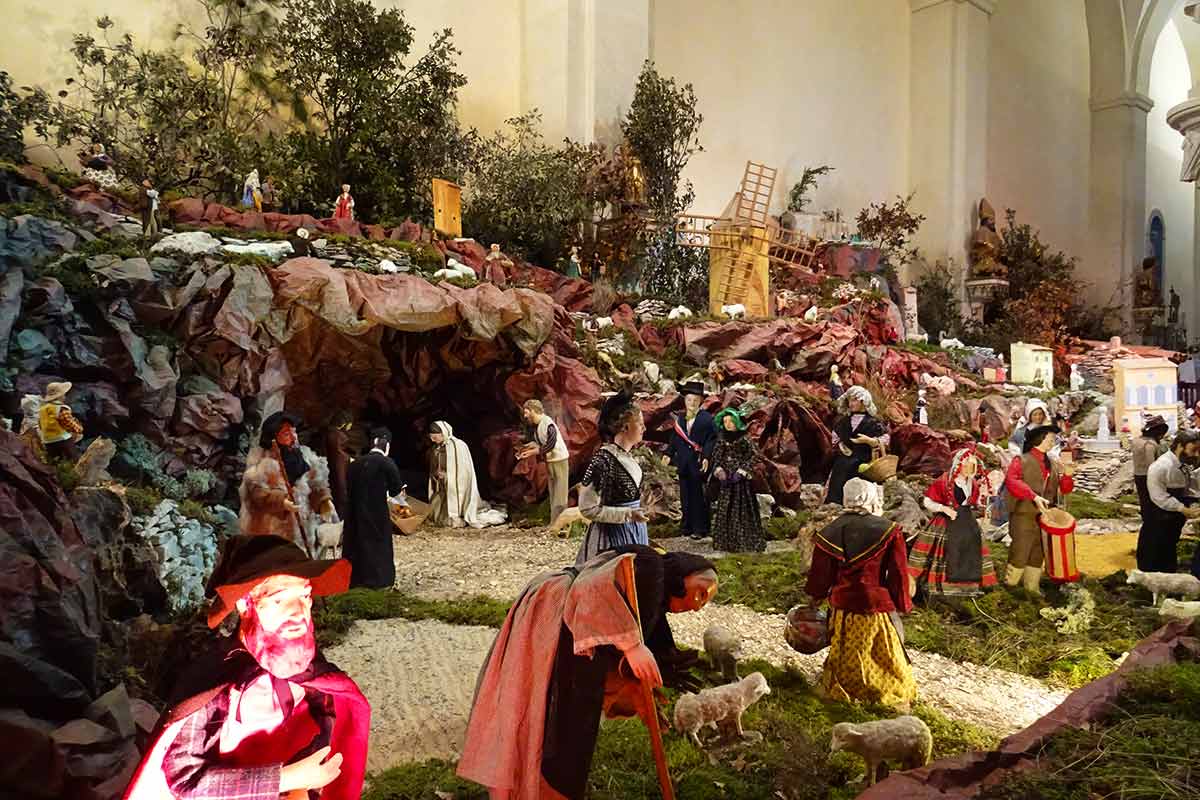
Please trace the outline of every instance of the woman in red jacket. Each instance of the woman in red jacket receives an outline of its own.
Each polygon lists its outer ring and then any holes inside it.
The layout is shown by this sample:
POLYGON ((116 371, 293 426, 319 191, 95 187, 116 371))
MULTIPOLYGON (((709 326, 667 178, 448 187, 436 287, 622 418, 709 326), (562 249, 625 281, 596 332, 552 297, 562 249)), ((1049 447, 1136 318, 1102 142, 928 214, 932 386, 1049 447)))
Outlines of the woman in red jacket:
POLYGON ((919 533, 908 558, 910 590, 915 593, 918 587, 922 587, 926 595, 949 595, 968 596, 980 594, 981 589, 998 585, 992 560, 975 513, 977 509, 985 508, 992 493, 973 446, 957 451, 952 459, 950 469, 932 483, 925 493, 923 504, 934 515, 929 528, 919 533))
POLYGON ((806 590, 815 601, 829 600, 829 648, 820 683, 820 692, 830 699, 884 704, 907 712, 917 693, 910 662, 904 648, 899 614, 911 610, 904 535, 900 527, 879 516, 882 509, 882 487, 856 477, 845 484, 843 504, 847 511, 814 537, 814 553, 806 590))

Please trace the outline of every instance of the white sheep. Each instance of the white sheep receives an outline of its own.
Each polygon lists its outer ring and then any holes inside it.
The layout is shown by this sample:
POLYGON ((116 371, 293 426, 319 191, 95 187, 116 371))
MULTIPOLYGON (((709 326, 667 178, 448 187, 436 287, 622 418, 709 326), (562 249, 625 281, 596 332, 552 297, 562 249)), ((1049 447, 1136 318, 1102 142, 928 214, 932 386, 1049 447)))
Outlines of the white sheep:
POLYGON ((813 305, 804 313, 803 318, 805 322, 811 323, 816 321, 818 317, 818 305, 813 305))
POLYGON ((956 338, 943 338, 939 337, 939 346, 944 349, 967 349, 963 342, 956 338))
POLYGON ((865 723, 838 723, 832 727, 831 752, 848 751, 860 755, 866 763, 868 786, 876 783, 879 764, 889 759, 902 761, 905 769, 914 769, 928 764, 932 751, 932 735, 926 724, 918 718, 910 715, 905 715, 896 718, 865 723))
POLYGON ((1179 601, 1168 598, 1165 598, 1159 612, 1160 616, 1170 617, 1180 619, 1194 619, 1200 616, 1200 601, 1179 601))
POLYGON ((731 319, 737 319, 744 318, 746 314, 746 309, 744 304, 738 303, 737 304, 723 305, 721 308, 721 313, 731 319))
POLYGON ((928 343, 929 337, 927 331, 910 335, 906 338, 911 342, 915 342, 928 343))
POLYGON ((1141 585, 1151 591, 1153 598, 1153 605, 1158 606, 1159 596, 1174 595, 1193 598, 1200 597, 1200 578, 1184 573, 1144 572, 1135 568, 1128 573, 1127 584, 1141 585))
POLYGON ((685 306, 679 305, 672 309, 668 314, 668 320, 689 319, 693 317, 692 311, 685 306))
POLYGON ((764 676, 758 671, 739 681, 722 686, 703 690, 697 694, 688 693, 679 697, 674 708, 674 727, 679 733, 689 735, 698 747, 704 747, 697 733, 701 727, 708 726, 714 729, 724 728, 726 733, 734 732, 741 738, 757 738, 758 734, 748 733, 742 729, 741 715, 755 702, 764 695, 770 694, 770 689, 764 676))
POLYGON ((590 325, 584 326, 595 331, 601 331, 613 326, 613 321, 611 317, 598 317, 590 321, 590 325))

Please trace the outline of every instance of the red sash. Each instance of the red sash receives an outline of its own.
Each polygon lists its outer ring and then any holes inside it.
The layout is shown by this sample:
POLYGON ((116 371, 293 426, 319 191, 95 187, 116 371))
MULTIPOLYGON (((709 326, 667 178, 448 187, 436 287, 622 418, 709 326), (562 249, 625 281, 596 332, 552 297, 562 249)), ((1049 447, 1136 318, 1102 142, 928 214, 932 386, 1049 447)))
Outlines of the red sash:
POLYGON ((672 419, 674 430, 693 450, 698 455, 702 454, 703 448, 692 441, 679 422, 679 417, 672 416, 672 419))

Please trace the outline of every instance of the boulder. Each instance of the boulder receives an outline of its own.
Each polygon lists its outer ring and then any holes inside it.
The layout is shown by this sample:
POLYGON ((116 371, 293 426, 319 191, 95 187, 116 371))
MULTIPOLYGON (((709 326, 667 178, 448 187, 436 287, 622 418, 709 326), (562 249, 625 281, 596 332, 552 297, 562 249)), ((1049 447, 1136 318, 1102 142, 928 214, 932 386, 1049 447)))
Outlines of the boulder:
POLYGON ((951 457, 950 441, 946 434, 923 425, 909 424, 892 427, 890 450, 901 458, 897 470, 903 473, 913 473, 934 476, 939 475, 948 469, 951 457))
POLYGON ((126 286, 147 282, 154 282, 156 278, 146 258, 134 258, 122 259, 115 256, 104 254, 88 259, 87 268, 100 277, 102 286, 110 283, 114 283, 126 286))
POLYGON ((222 246, 220 241, 205 231, 190 231, 169 235, 159 240, 151 249, 151 254, 170 254, 174 253, 186 256, 199 256, 211 254, 218 252, 222 246))
POLYGON ((10 219, 0 218, 0 262, 12 266, 33 266, 75 249, 81 238, 78 234, 60 222, 29 215, 20 215, 10 219))
POLYGON ((116 452, 116 445, 111 439, 100 437, 94 439, 75 465, 76 473, 80 486, 92 486, 110 478, 107 471, 108 466, 116 452))
POLYGON ((219 249, 223 252, 229 254, 244 254, 265 257, 277 262, 292 256, 294 251, 290 241, 259 241, 246 244, 226 244, 219 249))
POLYGON ((218 538, 213 528, 196 520, 183 516, 174 501, 163 500, 150 515, 134 518, 130 526, 131 534, 149 544, 154 555, 153 560, 157 578, 166 595, 169 610, 177 614, 193 610, 204 603, 204 586, 215 565, 218 547, 218 538))

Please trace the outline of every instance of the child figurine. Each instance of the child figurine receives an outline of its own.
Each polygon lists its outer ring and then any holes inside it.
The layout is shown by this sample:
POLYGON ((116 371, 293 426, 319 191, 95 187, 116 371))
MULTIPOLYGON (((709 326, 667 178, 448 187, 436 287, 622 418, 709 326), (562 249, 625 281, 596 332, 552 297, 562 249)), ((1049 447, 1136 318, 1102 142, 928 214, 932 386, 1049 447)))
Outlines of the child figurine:
POLYGON ((926 389, 918 389, 918 394, 914 416, 914 423, 928 426, 928 418, 926 394, 926 389))
POLYGON ((831 366, 830 371, 830 377, 828 387, 830 392, 831 400, 835 402, 844 394, 844 388, 839 373, 839 368, 836 364, 831 366))
POLYGON ((333 218, 350 220, 354 220, 354 212, 355 202, 350 193, 350 184, 342 184, 341 189, 341 194, 336 201, 333 218))

